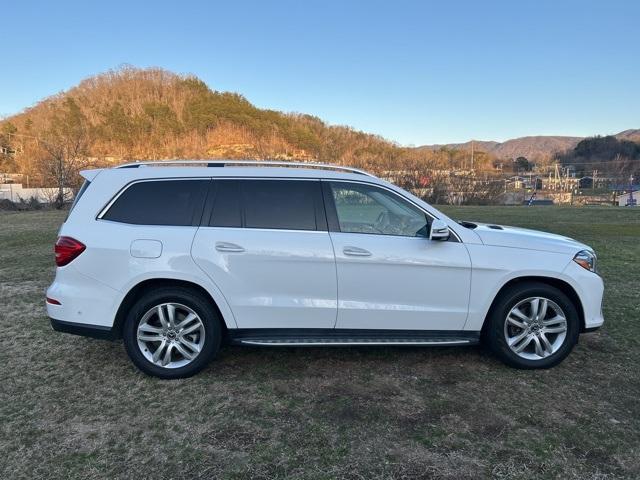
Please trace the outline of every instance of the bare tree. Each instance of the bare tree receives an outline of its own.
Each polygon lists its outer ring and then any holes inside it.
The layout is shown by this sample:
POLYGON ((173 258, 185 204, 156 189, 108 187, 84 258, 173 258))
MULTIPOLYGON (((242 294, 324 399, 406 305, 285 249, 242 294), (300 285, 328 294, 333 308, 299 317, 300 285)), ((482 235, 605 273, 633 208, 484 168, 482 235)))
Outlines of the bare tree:
POLYGON ((39 139, 39 143, 46 154, 43 164, 44 173, 48 176, 55 178, 58 192, 55 202, 56 208, 61 208, 65 200, 65 192, 67 187, 71 186, 80 164, 84 162, 89 148, 89 127, 86 118, 73 98, 68 98, 64 100, 62 108, 52 115, 45 130, 39 139))

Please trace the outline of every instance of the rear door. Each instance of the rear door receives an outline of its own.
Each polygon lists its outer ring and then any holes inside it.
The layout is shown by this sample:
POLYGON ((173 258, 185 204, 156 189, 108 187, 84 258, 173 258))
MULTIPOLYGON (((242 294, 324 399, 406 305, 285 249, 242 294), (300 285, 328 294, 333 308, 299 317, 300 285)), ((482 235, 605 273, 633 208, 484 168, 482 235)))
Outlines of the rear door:
POLYGON ((337 288, 335 258, 327 228, 319 180, 261 179, 215 179, 212 183, 211 201, 205 210, 203 224, 196 234, 192 248, 192 254, 196 262, 219 288, 227 299, 239 328, 334 328, 337 314, 337 288))

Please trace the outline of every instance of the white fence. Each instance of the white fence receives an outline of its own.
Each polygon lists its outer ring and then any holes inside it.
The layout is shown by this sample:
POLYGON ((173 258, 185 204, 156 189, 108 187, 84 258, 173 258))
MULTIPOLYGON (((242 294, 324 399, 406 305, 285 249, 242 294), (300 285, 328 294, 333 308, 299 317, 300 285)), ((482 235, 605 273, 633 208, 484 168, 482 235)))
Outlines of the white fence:
MULTIPOLYGON (((36 188, 23 188, 22 184, 0 184, 0 200, 6 199, 15 202, 22 200, 27 201, 33 198, 37 199, 39 203, 50 203, 54 201, 58 194, 58 189, 54 187, 36 188)), ((71 188, 64 188, 64 196, 65 200, 69 200, 73 198, 73 192, 71 188)))

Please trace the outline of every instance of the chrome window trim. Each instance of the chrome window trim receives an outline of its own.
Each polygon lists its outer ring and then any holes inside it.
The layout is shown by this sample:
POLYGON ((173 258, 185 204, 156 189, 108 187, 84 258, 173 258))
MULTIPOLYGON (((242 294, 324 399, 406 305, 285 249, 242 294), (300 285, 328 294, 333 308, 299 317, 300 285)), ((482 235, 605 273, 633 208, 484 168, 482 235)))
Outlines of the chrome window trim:
MULTIPOLYGON (((96 217, 96 220, 109 221, 102 218, 109 209, 126 190, 135 184, 145 182, 169 181, 182 180, 186 181, 195 180, 269 180, 310 181, 339 182, 361 184, 380 188, 389 192, 416 207, 432 220, 439 218, 399 192, 384 185, 377 183, 365 181, 349 179, 338 179, 319 177, 280 177, 244 176, 228 176, 185 177, 172 177, 152 178, 136 179, 124 185, 105 206, 101 209, 96 217)), ((269 229, 268 229, 253 229, 256 230, 262 230, 300 232, 315 232, 324 233, 324 231, 312 230, 269 229)), ((463 243, 460 237, 451 227, 449 230, 459 243, 463 243)), ((247 229, 247 227, 212 227, 208 226, 207 228, 240 228, 247 229)), ((394 235, 385 235, 390 237, 413 238, 409 237, 394 235)))

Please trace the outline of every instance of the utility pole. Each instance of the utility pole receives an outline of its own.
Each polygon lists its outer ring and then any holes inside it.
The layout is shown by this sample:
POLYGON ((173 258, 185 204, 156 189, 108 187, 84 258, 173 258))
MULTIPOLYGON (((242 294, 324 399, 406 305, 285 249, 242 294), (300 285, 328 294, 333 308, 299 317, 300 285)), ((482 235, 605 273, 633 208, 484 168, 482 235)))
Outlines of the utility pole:
POLYGON ((629 196, 627 202, 627 206, 634 206, 636 205, 636 201, 633 196, 633 182, 634 178, 632 174, 630 177, 630 181, 629 196))
POLYGON ((471 169, 473 172, 474 166, 474 142, 472 139, 471 144, 471 169))

